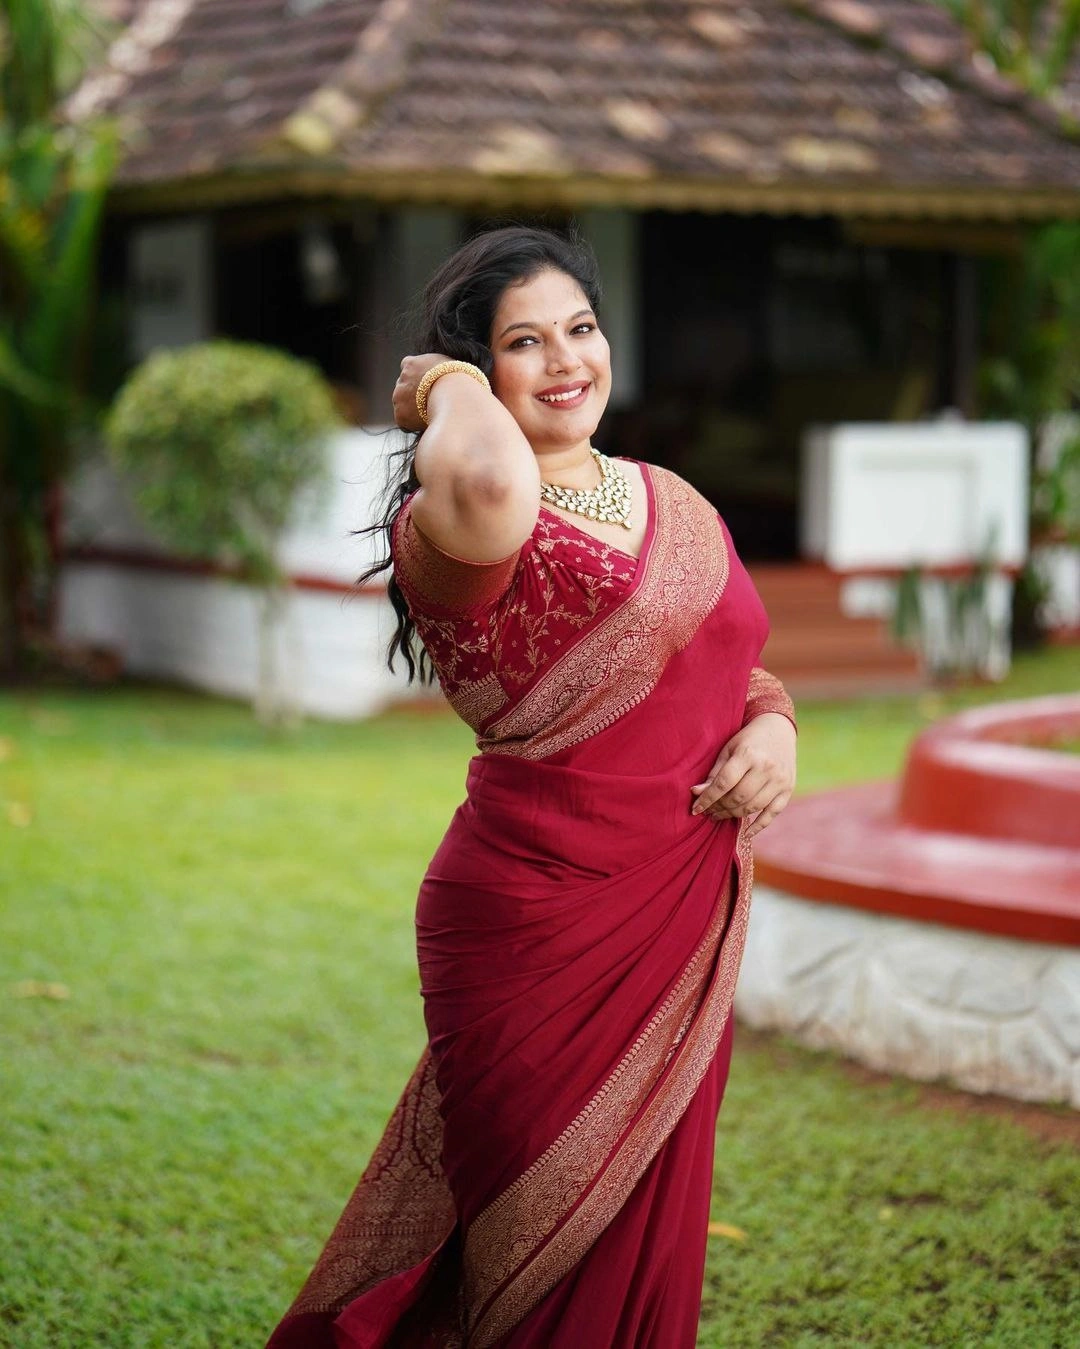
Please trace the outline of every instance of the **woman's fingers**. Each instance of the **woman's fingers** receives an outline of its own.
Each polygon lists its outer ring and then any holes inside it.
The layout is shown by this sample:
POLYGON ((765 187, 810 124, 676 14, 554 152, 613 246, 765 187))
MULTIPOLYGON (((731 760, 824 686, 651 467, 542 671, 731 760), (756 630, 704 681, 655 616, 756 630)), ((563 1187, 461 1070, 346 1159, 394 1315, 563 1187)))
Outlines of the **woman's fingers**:
POLYGON ((768 799, 782 786, 773 768, 767 764, 758 764, 745 752, 735 751, 722 765, 707 783, 695 785, 691 790, 697 798, 692 809, 693 814, 714 812, 718 806, 726 815, 744 815, 753 801, 757 800, 771 783, 772 789, 768 799))
POLYGON ((721 750, 706 781, 692 786, 692 814, 708 813, 715 819, 755 817, 752 826, 754 834, 761 831, 785 807, 793 792, 795 780, 793 741, 793 729, 787 720, 773 714, 762 714, 736 733, 721 750))
POLYGON ((736 789, 720 799, 708 812, 715 818, 741 818, 751 816, 765 809, 777 796, 778 784, 762 778, 755 783, 757 790, 742 791, 746 780, 736 789))
POLYGON ((782 776, 772 765, 751 767, 737 777, 732 785, 727 785, 738 771, 737 756, 732 756, 708 783, 696 785, 692 790, 697 796, 692 813, 708 813, 715 818, 740 818, 755 814, 768 807, 785 788, 782 776))
POLYGON ((747 814, 754 808, 753 803, 764 795, 766 804, 783 786, 776 773, 769 768, 759 766, 749 769, 735 785, 718 799, 715 805, 733 814, 747 814))
POLYGON ((787 805, 791 796, 791 792, 782 792, 766 807, 759 813, 757 817, 746 829, 746 838, 751 839, 769 825, 787 805))
POLYGON ((421 432, 425 429, 420 417, 416 402, 416 394, 417 380, 408 377, 403 373, 394 388, 392 401, 396 426, 406 431, 421 432))
POLYGON ((398 427, 406 431, 423 432, 425 428, 416 405, 416 391, 422 377, 433 366, 444 361, 446 357, 438 353, 426 353, 421 355, 409 355, 403 358, 400 364, 400 373, 394 389, 392 399, 395 421, 398 427))
POLYGON ((697 798, 692 808, 692 814, 701 814, 708 810, 741 781, 749 766, 746 760, 736 751, 732 752, 722 751, 705 782, 692 786, 691 791, 697 798))

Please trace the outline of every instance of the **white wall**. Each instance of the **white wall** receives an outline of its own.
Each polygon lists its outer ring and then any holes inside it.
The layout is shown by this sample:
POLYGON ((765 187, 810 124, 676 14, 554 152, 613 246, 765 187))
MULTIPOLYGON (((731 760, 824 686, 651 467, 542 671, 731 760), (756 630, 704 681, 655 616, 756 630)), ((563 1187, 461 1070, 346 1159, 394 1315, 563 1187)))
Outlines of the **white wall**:
MULTIPOLYGON (((130 673, 172 679, 221 694, 250 698, 257 684, 257 593, 247 586, 220 577, 183 574, 109 562, 73 561, 64 566, 61 579, 59 629, 64 640, 116 648, 130 673)), ((393 613, 386 598, 305 590, 294 591, 278 640, 298 707, 310 714, 335 718, 365 717, 402 696, 427 696, 385 670, 385 648, 393 627, 393 613)), ((373 556, 376 543, 351 537, 350 531, 372 519, 384 478, 384 437, 353 429, 338 434, 329 445, 330 492, 301 502, 279 555, 287 571, 351 585, 373 556)), ((72 482, 64 518, 67 543, 144 550, 168 556, 168 552, 140 522, 117 479, 103 462, 88 465, 72 482)))
POLYGON ((1048 595, 1042 607, 1041 620, 1049 629, 1080 630, 1080 547, 1076 544, 1044 544, 1033 549, 1033 564, 1048 587, 1048 595))
MULTIPOLYGON (((160 573, 119 566, 75 562, 64 568, 61 592, 61 630, 65 640, 105 646, 122 652, 126 672, 174 681, 214 693, 250 699, 257 683, 257 598, 249 587, 219 578, 160 573)), ((389 605, 378 599, 294 590, 277 640, 286 686, 294 690, 295 706, 309 715, 346 720, 374 714, 406 692, 403 675, 396 679, 385 669, 383 653, 391 631, 389 605)))

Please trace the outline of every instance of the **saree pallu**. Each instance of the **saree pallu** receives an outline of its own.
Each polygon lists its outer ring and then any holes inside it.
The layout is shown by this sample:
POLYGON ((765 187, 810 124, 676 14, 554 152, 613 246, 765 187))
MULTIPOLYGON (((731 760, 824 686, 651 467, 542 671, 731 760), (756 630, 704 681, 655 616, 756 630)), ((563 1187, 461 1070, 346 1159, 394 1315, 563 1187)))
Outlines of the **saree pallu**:
POLYGON ((270 1341, 271 1349, 492 1346, 508 1349, 688 1349, 696 1342, 716 1123, 731 1050, 731 1008, 749 913, 751 858, 740 822, 692 815, 690 785, 703 780, 721 747, 758 711, 792 711, 780 685, 754 664, 768 631, 764 611, 715 511, 675 475, 643 466, 651 513, 642 555, 634 560, 545 511, 522 555, 480 569, 440 554, 411 527, 406 507, 395 537, 395 565, 449 698, 477 731, 481 752, 470 764, 466 795, 422 883, 417 909, 418 954, 429 1044, 363 1177, 303 1290, 270 1341))

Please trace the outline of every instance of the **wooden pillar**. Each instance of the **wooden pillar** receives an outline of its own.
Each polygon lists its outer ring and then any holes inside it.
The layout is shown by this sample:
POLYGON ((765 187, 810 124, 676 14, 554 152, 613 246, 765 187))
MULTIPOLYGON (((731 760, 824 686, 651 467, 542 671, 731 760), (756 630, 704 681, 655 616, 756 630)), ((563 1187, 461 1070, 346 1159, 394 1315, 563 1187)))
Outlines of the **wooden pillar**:
POLYGON ((374 270, 369 322, 371 333, 363 379, 372 423, 392 422, 391 393, 399 371, 399 364, 411 340, 410 321, 421 291, 434 270, 451 254, 461 238, 462 219, 460 213, 447 207, 396 207, 380 217, 373 250, 374 270))
POLYGON ((579 220, 582 231, 592 245, 599 263, 603 286, 601 310, 603 327, 611 345, 613 372, 611 403, 612 409, 635 405, 641 396, 641 296, 640 215, 627 209, 590 209, 580 212, 579 220))

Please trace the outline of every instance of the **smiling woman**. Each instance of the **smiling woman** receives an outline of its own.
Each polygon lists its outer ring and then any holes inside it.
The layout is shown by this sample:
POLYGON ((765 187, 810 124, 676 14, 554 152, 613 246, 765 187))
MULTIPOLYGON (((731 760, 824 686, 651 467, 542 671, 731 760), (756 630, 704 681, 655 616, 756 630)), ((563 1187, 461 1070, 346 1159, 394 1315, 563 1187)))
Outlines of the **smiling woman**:
POLYGON ((427 288, 424 354, 405 357, 393 398, 398 425, 417 434, 385 521, 391 594, 399 620, 390 655, 403 652, 410 674, 435 672, 452 706, 478 735, 465 798, 428 870, 417 904, 418 955, 429 1043, 372 1160, 306 1284, 270 1341, 273 1349, 467 1346, 512 1349, 688 1349, 696 1342, 717 1112, 726 1080, 732 1037, 731 1005, 749 916, 751 838, 786 806, 794 783, 794 711, 781 686, 755 664, 767 634, 767 617, 716 510, 666 469, 598 454, 590 444, 612 387, 608 345, 598 322, 599 283, 592 254, 575 239, 518 227, 478 235, 446 262, 427 288))

